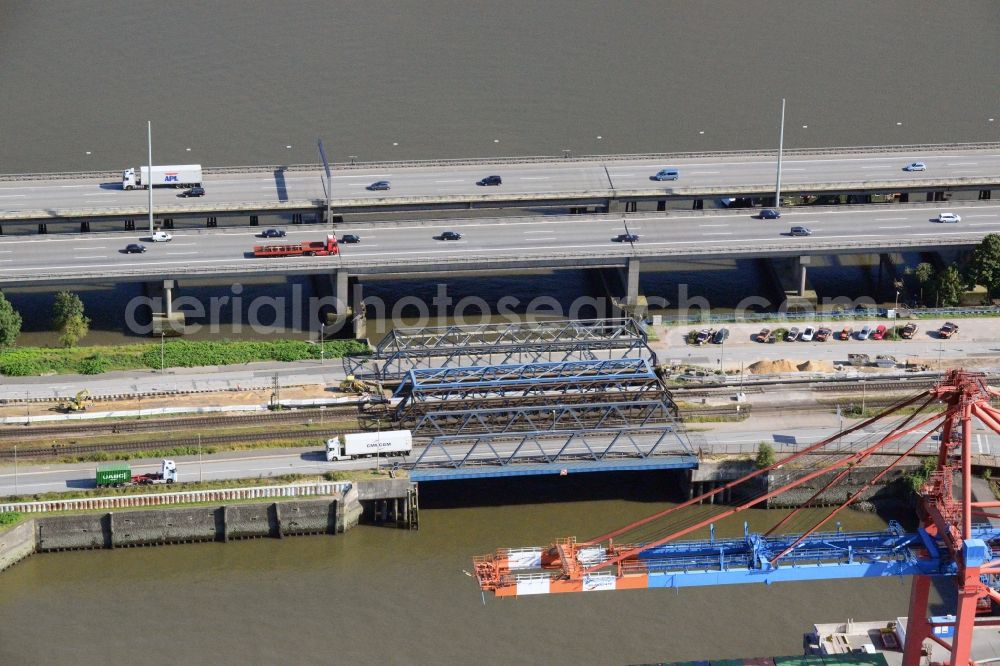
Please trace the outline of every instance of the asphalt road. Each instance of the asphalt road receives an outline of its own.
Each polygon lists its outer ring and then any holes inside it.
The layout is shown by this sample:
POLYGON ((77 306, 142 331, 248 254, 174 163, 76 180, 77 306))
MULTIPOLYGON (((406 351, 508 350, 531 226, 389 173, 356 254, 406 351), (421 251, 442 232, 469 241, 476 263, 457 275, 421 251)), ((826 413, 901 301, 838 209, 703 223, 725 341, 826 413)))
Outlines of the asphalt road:
POLYGON ((445 259, 477 260, 516 257, 541 263, 555 256, 595 255, 610 259, 636 254, 666 256, 759 251, 763 254, 800 247, 805 254, 814 246, 848 248, 860 242, 892 246, 902 240, 912 240, 915 245, 967 241, 972 244, 987 234, 1000 232, 1000 204, 973 204, 938 208, 916 206, 791 209, 779 220, 759 220, 746 211, 635 216, 630 218, 602 215, 551 218, 545 217, 343 225, 339 231, 359 234, 361 243, 341 245, 342 256, 293 258, 253 258, 251 249, 256 244, 324 239, 323 229, 289 229, 285 240, 261 239, 243 230, 179 230, 170 242, 148 243, 146 254, 123 254, 125 243, 144 241, 147 235, 98 234, 85 236, 19 237, 0 238, 0 284, 49 276, 107 277, 168 274, 177 277, 199 271, 292 270, 346 267, 359 274, 369 267, 422 264, 432 266, 445 259), (960 213, 961 223, 943 224, 932 221, 942 209, 960 213), (641 237, 634 245, 611 241, 623 231, 627 230, 641 237), (454 242, 436 239, 443 230, 459 231, 464 237, 454 242), (791 226, 805 226, 813 232, 809 237, 789 237, 791 226))
MULTIPOLYGON (((722 156, 714 158, 676 160, 667 164, 647 159, 601 163, 585 163, 569 160, 545 164, 488 166, 397 167, 340 171, 333 176, 332 195, 334 199, 362 199, 446 195, 568 193, 596 190, 629 190, 659 188, 720 187, 730 185, 771 185, 775 182, 776 158, 722 156), (679 180, 656 182, 649 179, 662 166, 675 166, 681 171, 679 180), (492 173, 503 177, 500 187, 478 187, 475 182, 492 173), (389 180, 391 191, 368 191, 366 186, 377 180, 389 180)), ((891 180, 909 184, 932 183, 943 178, 996 177, 1000 174, 1000 156, 977 150, 935 153, 818 156, 798 156, 783 160, 783 182, 788 187, 805 184, 850 183, 891 180), (913 161, 925 161, 928 170, 921 172, 905 172, 901 168, 913 161)), ((154 205, 260 203, 326 200, 325 179, 321 172, 293 172, 208 176, 205 181, 205 197, 181 200, 176 189, 157 189, 154 194, 154 205)), ((0 182, 0 212, 52 209, 77 209, 146 206, 147 192, 122 190, 120 180, 104 183, 75 180, 0 182)))
MULTIPOLYGON (((326 462, 324 453, 318 448, 313 450, 291 449, 272 451, 229 452, 205 457, 189 456, 176 458, 180 481, 267 477, 288 474, 319 474, 334 470, 375 468, 375 459, 334 462, 326 462)), ((713 431, 693 433, 691 444, 697 450, 737 453, 755 450, 761 441, 767 441, 793 449, 800 448, 834 434, 839 425, 816 425, 790 426, 785 422, 776 422, 773 428, 763 426, 757 420, 743 424, 728 424, 713 431)), ((77 463, 65 465, 27 465, 20 463, 16 475, 17 492, 23 494, 92 488, 94 484, 95 463, 77 463)), ((991 455, 1000 452, 1000 437, 979 428, 974 435, 973 444, 975 453, 991 455)), ((15 472, 13 464, 7 463, 0 470, 0 497, 15 494, 15 472)), ((133 465, 133 474, 158 471, 160 461, 139 461, 133 465)), ((871 444, 870 434, 861 432, 854 439, 871 444)), ((924 452, 930 452, 938 445, 929 439, 924 445, 924 452)), ((444 461, 444 454, 436 453, 426 459, 444 461)), ((554 451, 561 442, 554 441, 546 446, 554 451)), ((500 453, 510 450, 511 444, 497 447, 500 453)), ((812 416, 812 420, 829 422, 830 418, 812 416)), ((454 456, 462 451, 460 446, 450 450, 454 456)), ((389 462, 383 458, 379 462, 384 466, 389 462)), ((913 440, 901 440, 904 446, 913 440)), ((913 436, 919 436, 927 431, 919 431, 913 436)), ((580 454, 586 451, 581 447, 577 447, 580 454)), ((414 449, 415 456, 421 449, 414 449)))

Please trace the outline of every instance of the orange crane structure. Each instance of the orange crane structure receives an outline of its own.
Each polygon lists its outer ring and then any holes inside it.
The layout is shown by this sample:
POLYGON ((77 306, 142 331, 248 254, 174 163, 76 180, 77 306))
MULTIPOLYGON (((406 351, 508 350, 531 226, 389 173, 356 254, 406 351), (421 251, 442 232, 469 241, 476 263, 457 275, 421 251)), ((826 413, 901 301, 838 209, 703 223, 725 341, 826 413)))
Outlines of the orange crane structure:
POLYGON ((482 589, 501 597, 550 593, 772 582, 911 575, 912 583, 903 657, 903 666, 919 666, 926 641, 935 641, 950 652, 950 665, 971 665, 972 634, 975 626, 1000 625, 1000 618, 979 614, 1000 600, 1000 502, 982 498, 973 502, 973 464, 972 435, 976 423, 1000 434, 1000 412, 989 403, 1000 394, 978 373, 953 369, 939 383, 834 436, 804 448, 746 476, 643 519, 591 539, 561 538, 546 547, 504 549, 474 559, 475 575, 482 589), (840 512, 917 454, 933 456, 934 464, 918 493, 918 529, 908 533, 894 522, 883 532, 820 531, 840 512), (752 534, 744 527, 743 539, 714 539, 714 523, 810 482, 819 488, 812 496, 763 534, 752 534), (821 498, 827 498, 861 463, 877 468, 868 480, 852 490, 803 532, 790 533, 787 529, 821 498), (957 590, 954 621, 928 617, 929 590, 933 578, 951 581, 957 590), (692 517, 685 509, 742 486, 760 489, 734 506, 714 505, 712 515, 692 517), (797 468, 794 480, 772 489, 761 482, 770 471, 797 468), (934 628, 953 624, 954 633, 950 641, 936 635, 934 628), (684 541, 680 538, 711 528, 709 540, 684 541))

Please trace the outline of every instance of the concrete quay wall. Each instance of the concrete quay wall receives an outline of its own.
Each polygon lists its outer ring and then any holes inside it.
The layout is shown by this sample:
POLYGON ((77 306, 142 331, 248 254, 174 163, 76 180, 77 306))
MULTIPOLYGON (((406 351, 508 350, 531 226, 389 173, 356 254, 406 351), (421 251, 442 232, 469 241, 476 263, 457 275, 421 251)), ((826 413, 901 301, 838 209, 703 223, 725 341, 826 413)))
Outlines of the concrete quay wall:
POLYGON ((0 571, 4 570, 35 552, 36 545, 35 520, 28 520, 0 534, 0 571))
POLYGON ((360 507, 350 512, 344 512, 344 503, 340 498, 328 499, 300 500, 208 507, 142 510, 68 516, 36 517, 36 548, 38 552, 75 549, 114 548, 208 541, 226 541, 233 539, 268 537, 275 538, 296 534, 341 533, 349 529, 345 516, 360 512, 360 507))
MULTIPOLYGON (((875 476, 884 471, 884 467, 872 466, 861 466, 853 468, 843 480, 821 494, 814 501, 814 505, 832 505, 841 504, 855 493, 864 489, 853 503, 857 504, 883 499, 896 498, 902 494, 904 489, 902 482, 905 476, 919 470, 920 464, 908 463, 899 465, 869 487, 864 488, 875 476)), ((799 506, 808 500, 834 478, 841 470, 837 470, 823 474, 795 488, 770 499, 765 506, 769 508, 793 508, 799 506)), ((782 469, 772 471, 768 476, 767 482, 770 489, 774 489, 791 482, 805 474, 805 471, 793 472, 782 469)))
MULTIPOLYGON (((148 546, 205 541, 227 542, 231 539, 262 538, 281 538, 288 535, 344 533, 358 524, 364 511, 356 489, 352 486, 343 494, 324 498, 177 508, 167 508, 65 515, 40 515, 0 533, 0 572, 35 552, 148 546)), ((413 496, 412 484, 406 483, 398 488, 392 483, 393 490, 370 490, 386 499, 413 496)))

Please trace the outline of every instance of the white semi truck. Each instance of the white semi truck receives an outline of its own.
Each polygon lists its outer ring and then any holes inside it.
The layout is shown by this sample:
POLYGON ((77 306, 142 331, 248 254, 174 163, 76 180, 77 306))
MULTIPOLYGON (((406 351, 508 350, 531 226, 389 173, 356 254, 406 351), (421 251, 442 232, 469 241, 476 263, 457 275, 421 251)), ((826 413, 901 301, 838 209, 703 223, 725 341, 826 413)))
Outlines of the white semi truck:
POLYGON ((123 171, 122 186, 124 190, 146 189, 151 183, 153 187, 162 186, 185 188, 202 186, 202 165, 194 165, 169 165, 152 167, 152 177, 150 177, 148 165, 137 168, 129 168, 123 171))
POLYGON ((410 430, 399 430, 397 431, 386 431, 344 434, 326 441, 326 460, 331 461, 339 461, 379 455, 392 455, 401 456, 412 452, 412 435, 410 430))

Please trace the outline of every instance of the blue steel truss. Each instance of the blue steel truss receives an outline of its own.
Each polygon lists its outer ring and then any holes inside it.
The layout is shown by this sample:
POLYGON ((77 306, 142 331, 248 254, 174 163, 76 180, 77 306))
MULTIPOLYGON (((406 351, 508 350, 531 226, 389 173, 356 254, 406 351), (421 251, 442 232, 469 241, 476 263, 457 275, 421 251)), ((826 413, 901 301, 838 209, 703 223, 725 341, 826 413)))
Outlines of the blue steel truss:
POLYGON ((590 385, 614 385, 637 380, 648 382, 657 380, 656 375, 645 359, 618 359, 610 360, 554 362, 423 369, 410 370, 406 375, 395 392, 394 397, 429 395, 433 394, 444 397, 474 393, 502 395, 509 391, 523 391, 527 389, 558 391, 577 390, 590 385))
MULTIPOLYGON (((958 568, 941 541, 937 541, 922 528, 915 533, 905 533, 897 523, 891 521, 888 530, 880 532, 841 532, 812 534, 781 558, 780 565, 771 564, 773 557, 798 540, 799 534, 785 534, 766 537, 748 532, 745 525, 743 539, 675 542, 641 551, 637 559, 623 564, 624 573, 649 573, 649 587, 680 587, 757 582, 770 583, 774 582, 910 575, 953 576, 958 568)), ((975 529, 975 538, 988 542, 1000 539, 1000 529, 988 527, 975 529)), ((983 582, 990 585, 989 577, 984 575, 983 582)))
POLYGON ((412 463, 405 463, 399 466, 410 470, 431 467, 461 468, 468 466, 531 464, 543 463, 555 465, 570 461, 589 461, 596 462, 626 458, 679 457, 694 458, 690 447, 678 430, 671 426, 621 428, 471 435, 452 435, 435 437, 412 463))
POLYGON ((635 400, 626 402, 613 402, 554 404, 430 411, 405 418, 401 425, 410 428, 415 436, 465 435, 475 433, 503 433, 521 431, 557 431, 646 426, 656 424, 675 424, 676 415, 672 405, 661 400, 635 400))
POLYGON ((401 378, 410 370, 420 368, 497 365, 625 358, 647 358, 655 366, 656 355, 649 347, 646 334, 638 323, 629 318, 585 320, 516 322, 439 327, 403 328, 393 330, 377 344, 374 355, 369 357, 345 358, 347 373, 363 376, 374 374, 383 379, 401 378))
POLYGON ((393 395, 400 399, 396 409, 396 420, 405 421, 415 413, 445 408, 460 409, 575 402, 608 402, 632 400, 660 400, 672 403, 670 396, 645 359, 607 360, 520 364, 410 370, 393 395))

